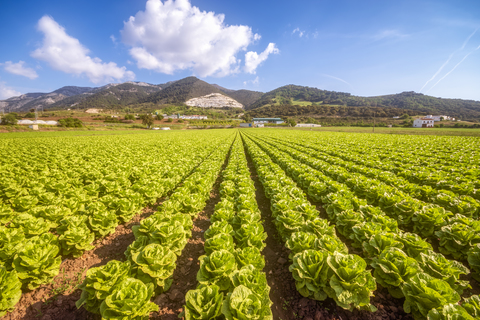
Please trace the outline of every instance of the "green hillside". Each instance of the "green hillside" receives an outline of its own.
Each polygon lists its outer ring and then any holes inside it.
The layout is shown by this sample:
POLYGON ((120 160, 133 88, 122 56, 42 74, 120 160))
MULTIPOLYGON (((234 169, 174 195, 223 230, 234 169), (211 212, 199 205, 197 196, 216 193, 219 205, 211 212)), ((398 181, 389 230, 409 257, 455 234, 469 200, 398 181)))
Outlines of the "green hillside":
MULTIPOLYGON (((365 97, 353 96, 348 93, 329 91, 308 87, 291 85, 287 85, 266 93, 258 100, 246 108, 250 110, 267 106, 274 107, 276 114, 279 115, 283 112, 277 107, 284 107, 290 110, 289 106, 298 106, 307 107, 302 109, 304 113, 315 113, 315 108, 308 109, 309 106, 330 105, 335 105, 349 107, 358 107, 363 108, 380 107, 386 114, 395 113, 397 116, 398 110, 404 110, 400 113, 417 114, 443 114, 465 119, 480 119, 480 102, 470 100, 437 98, 413 92, 405 92, 398 94, 373 97, 365 97), (385 110, 389 108, 399 109, 391 112, 385 110)), ((356 113, 365 114, 364 110, 355 111, 349 108, 349 113, 356 113)), ((261 109, 267 111, 273 109, 261 109)))

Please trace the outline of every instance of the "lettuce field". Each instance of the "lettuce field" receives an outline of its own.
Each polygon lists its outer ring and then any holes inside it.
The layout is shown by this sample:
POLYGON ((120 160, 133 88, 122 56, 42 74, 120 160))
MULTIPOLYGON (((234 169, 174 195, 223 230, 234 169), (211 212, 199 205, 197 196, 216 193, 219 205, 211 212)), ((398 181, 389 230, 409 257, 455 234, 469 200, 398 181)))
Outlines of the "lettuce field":
POLYGON ((39 137, 0 135, 0 319, 218 319, 237 320, 404 319, 480 319, 480 139, 474 137, 392 135, 265 129, 226 129, 81 136, 57 134, 39 137))

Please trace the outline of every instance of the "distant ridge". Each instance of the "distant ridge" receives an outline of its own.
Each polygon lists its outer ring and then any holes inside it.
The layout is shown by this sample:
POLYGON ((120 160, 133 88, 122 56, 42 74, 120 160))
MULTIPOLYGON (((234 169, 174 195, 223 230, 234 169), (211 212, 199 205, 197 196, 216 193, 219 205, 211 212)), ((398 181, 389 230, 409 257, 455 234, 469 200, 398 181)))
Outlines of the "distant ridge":
POLYGON ((25 111, 37 106, 41 106, 45 109, 52 108, 108 108, 113 109, 130 105, 145 104, 149 105, 174 104, 185 104, 188 100, 205 96, 214 93, 228 96, 244 106, 246 110, 250 110, 256 114, 264 113, 282 115, 298 114, 300 108, 302 113, 317 114, 331 108, 345 107, 349 108, 351 114, 357 114, 354 108, 361 108, 361 114, 368 114, 367 108, 382 108, 384 115, 396 114, 402 110, 409 114, 442 114, 464 119, 480 119, 480 101, 437 98, 414 92, 404 92, 397 94, 369 97, 354 96, 349 93, 324 90, 310 87, 293 85, 286 85, 265 93, 247 90, 234 90, 223 87, 217 84, 210 84, 193 76, 182 79, 161 84, 151 84, 143 82, 136 82, 114 83, 95 88, 87 87, 66 86, 49 93, 30 93, 0 101, 0 107, 4 107, 8 111, 25 111))

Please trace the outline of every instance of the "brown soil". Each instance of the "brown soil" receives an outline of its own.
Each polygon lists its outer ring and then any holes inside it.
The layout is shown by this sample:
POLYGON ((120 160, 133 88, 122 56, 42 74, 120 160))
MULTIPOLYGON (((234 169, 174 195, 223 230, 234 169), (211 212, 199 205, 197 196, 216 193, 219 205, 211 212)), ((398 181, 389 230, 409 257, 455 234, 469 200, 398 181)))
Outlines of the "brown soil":
POLYGON ((35 290, 24 293, 16 306, 14 311, 2 317, 2 320, 33 319, 37 320, 64 319, 74 320, 87 319, 99 319, 99 316, 89 313, 84 308, 76 309, 75 302, 80 298, 81 290, 76 290, 76 286, 83 282, 86 272, 89 268, 104 265, 111 260, 125 260, 124 252, 127 248, 134 240, 134 236, 131 227, 139 224, 141 220, 151 215, 162 202, 162 197, 153 207, 145 208, 141 213, 137 215, 128 223, 117 226, 114 233, 102 239, 97 240, 92 244, 96 247, 93 250, 87 251, 79 258, 65 258, 62 262, 59 275, 55 277, 53 283, 39 287, 35 290))
POLYGON ((377 307, 378 311, 374 313, 367 311, 361 311, 355 310, 351 312, 337 306, 334 300, 329 298, 324 301, 318 301, 306 298, 300 295, 296 289, 294 280, 288 269, 289 265, 288 256, 290 251, 283 246, 271 217, 270 201, 266 196, 262 185, 258 177, 254 166, 248 154, 247 158, 254 182, 256 190, 256 198, 264 220, 264 228, 267 233, 268 237, 266 241, 267 245, 263 252, 266 262, 265 270, 268 283, 271 288, 270 297, 273 303, 271 308, 273 313, 273 319, 292 320, 302 319, 307 320, 341 320, 354 319, 389 320, 402 319, 409 320, 413 319, 411 315, 407 314, 403 311, 403 299, 395 299, 389 295, 387 290, 380 287, 374 292, 374 297, 371 298, 371 303, 377 307))

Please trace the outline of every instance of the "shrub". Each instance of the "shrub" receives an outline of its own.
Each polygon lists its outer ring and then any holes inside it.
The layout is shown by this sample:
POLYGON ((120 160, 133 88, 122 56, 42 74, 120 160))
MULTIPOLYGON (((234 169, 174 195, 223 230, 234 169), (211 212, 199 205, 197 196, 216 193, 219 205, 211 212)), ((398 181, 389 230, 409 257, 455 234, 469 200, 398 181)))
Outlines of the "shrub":
POLYGON ((61 127, 83 127, 83 122, 77 118, 73 118, 69 117, 69 118, 60 119, 58 122, 61 127))

